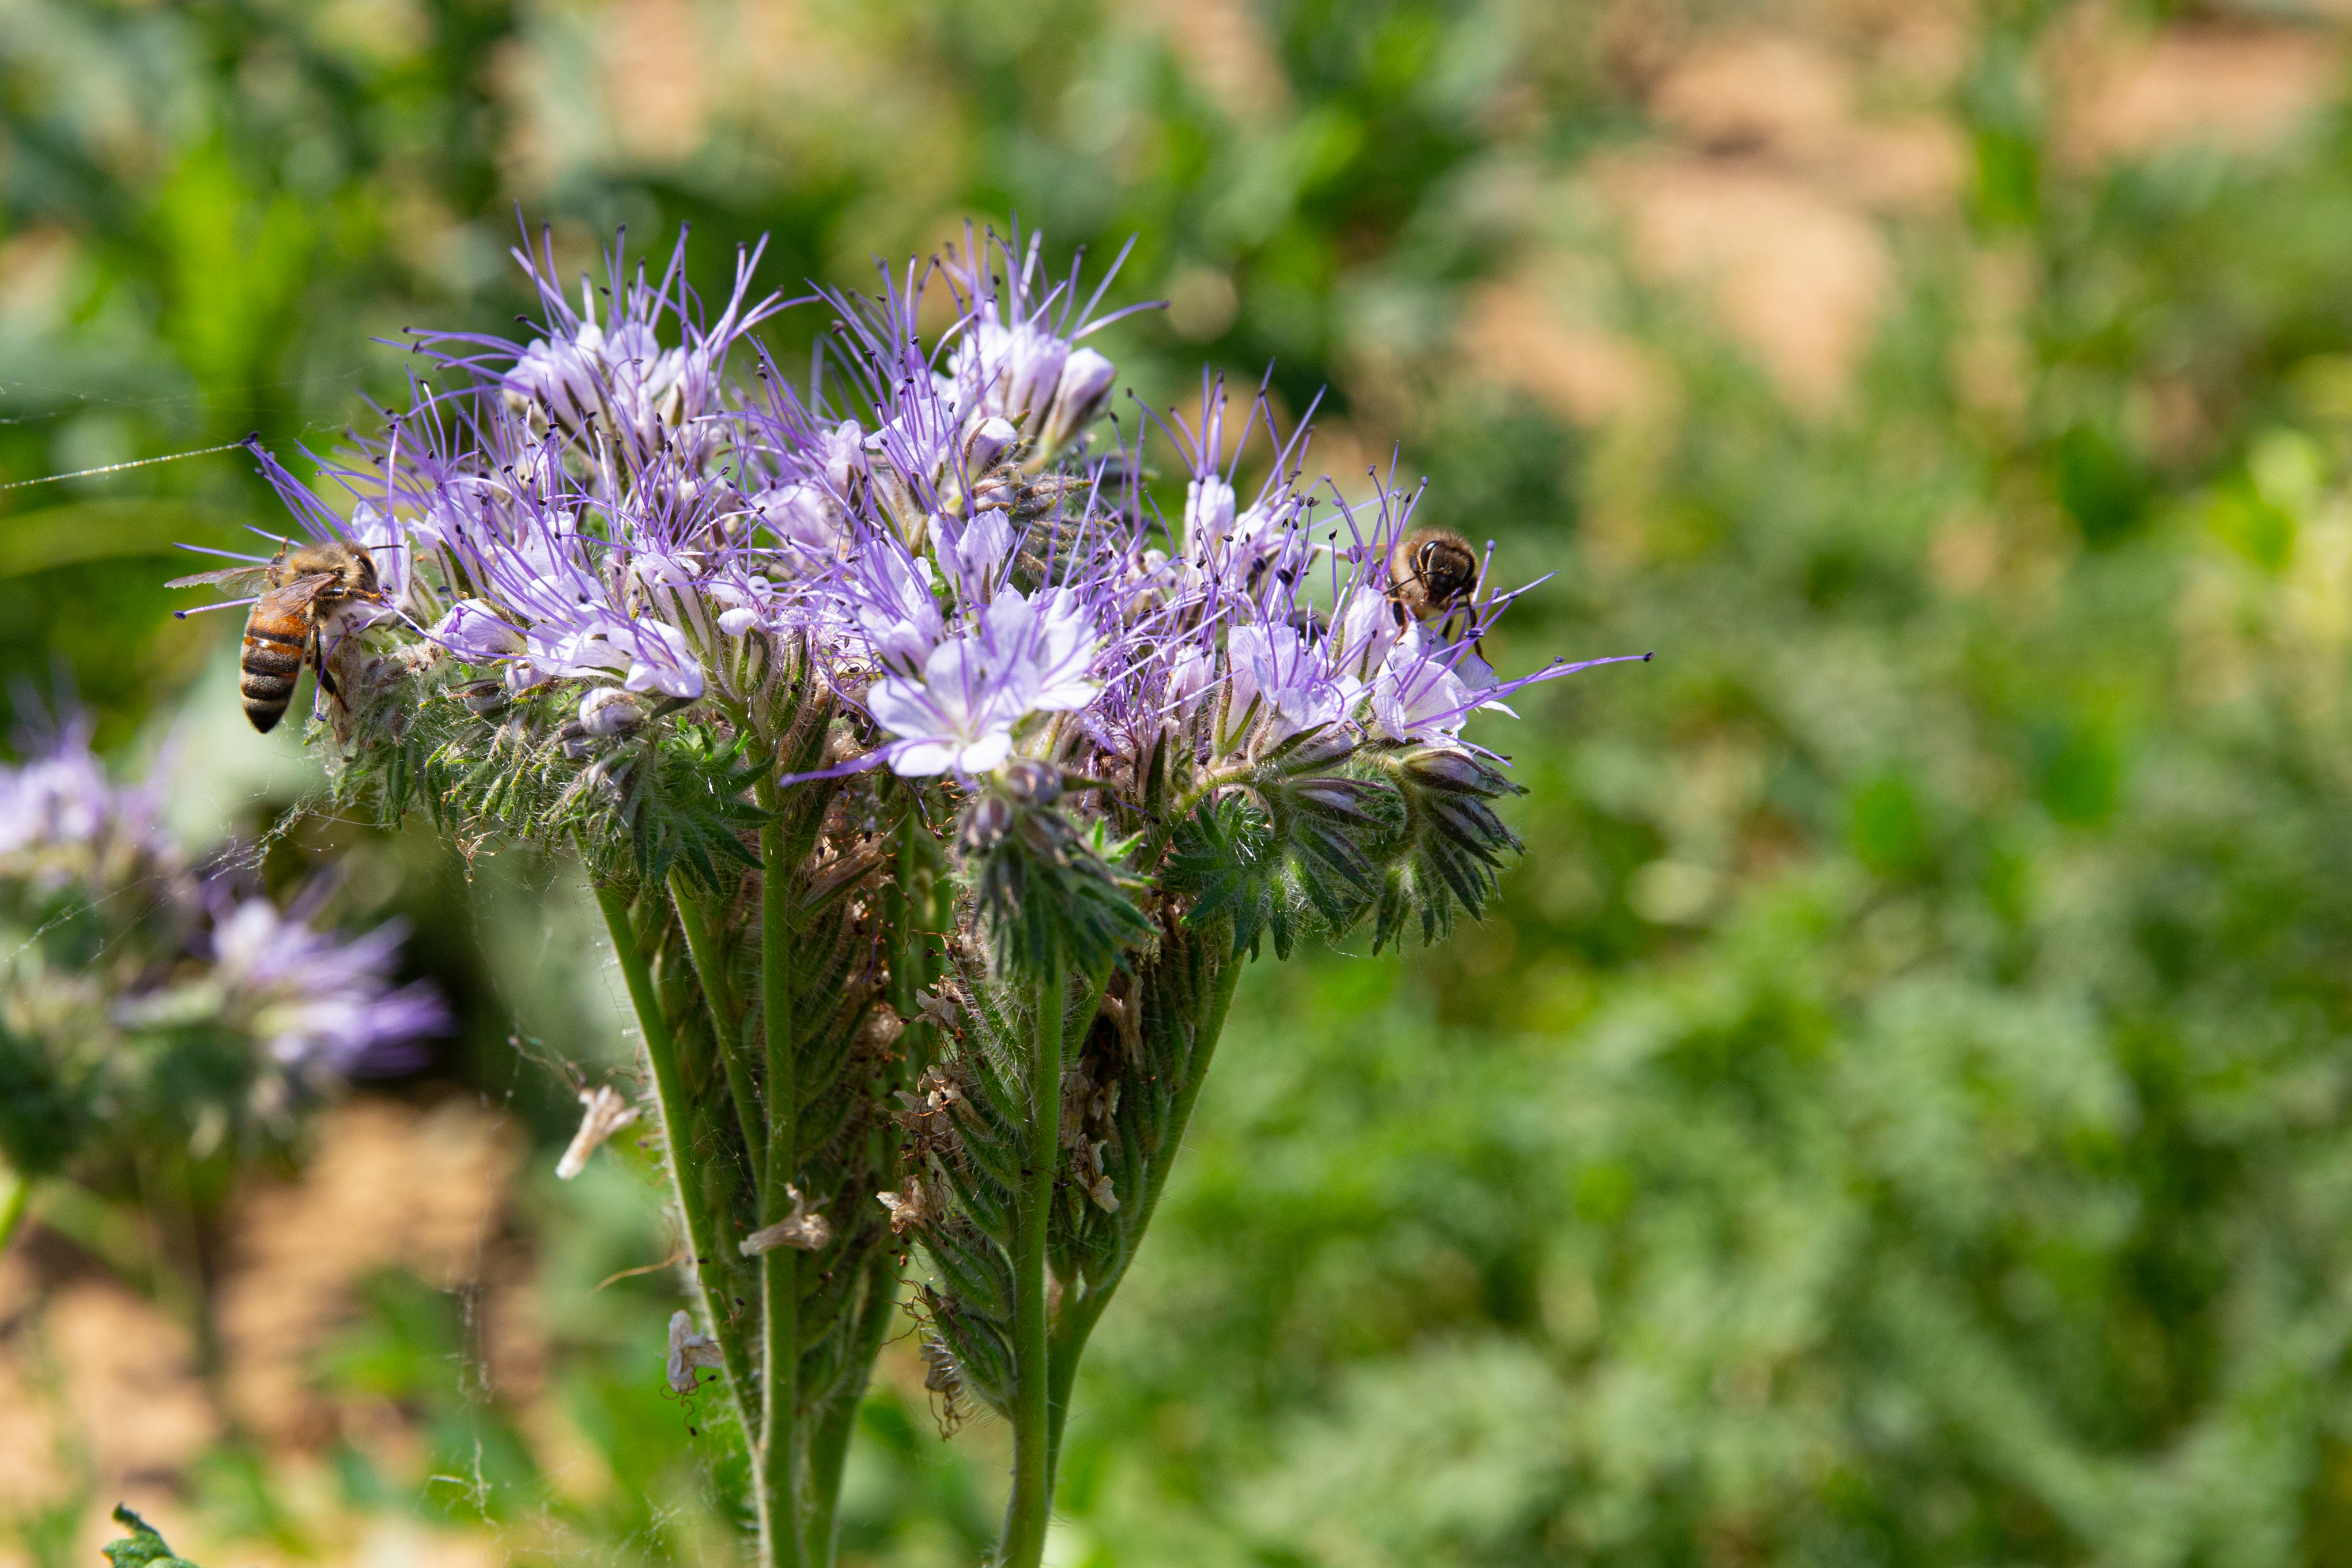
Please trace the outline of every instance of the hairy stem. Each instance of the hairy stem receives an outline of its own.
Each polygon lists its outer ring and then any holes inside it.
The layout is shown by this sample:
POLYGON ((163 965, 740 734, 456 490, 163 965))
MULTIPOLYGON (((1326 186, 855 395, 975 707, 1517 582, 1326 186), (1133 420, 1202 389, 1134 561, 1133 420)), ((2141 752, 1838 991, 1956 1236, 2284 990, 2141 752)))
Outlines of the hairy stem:
POLYGON ((715 1036, 747 1152, 755 1194, 763 1190, 766 1178, 766 1135, 761 1109, 752 1083, 740 1007, 703 900, 691 890, 678 872, 671 872, 669 892, 685 933, 688 952, 710 1012, 715 1036))
POLYGON ((760 1428, 751 1395, 748 1363, 741 1334, 719 1307, 727 1300, 717 1237, 702 1185, 688 1168, 692 1154, 692 1120, 676 1040, 662 1011, 645 952, 640 946, 631 917, 628 896, 618 888, 600 884, 594 890, 632 1001, 653 1072, 666 1167, 695 1265, 688 1273, 698 1307, 724 1356, 727 1390, 749 1445, 756 1449, 760 1428))
MULTIPOLYGON (((810 1497, 804 1535, 808 1561, 813 1564, 829 1563, 834 1552, 836 1511, 845 1457, 863 1399, 866 1379, 863 1375, 829 1407, 809 1443, 810 1497)), ((897 1311, 899 1260, 886 1250, 869 1260, 867 1294, 854 1338, 853 1364, 869 1372, 897 1311)))
POLYGON ((1179 1152, 1223 1027, 1243 966, 1238 956, 1224 960, 1197 1025, 1185 1080, 1171 1107, 1164 1141, 1156 1153, 1138 1202, 1139 1212, 1129 1248, 1118 1259, 1116 1270, 1100 1281, 1087 1280, 1085 1293, 1076 1301, 1066 1301, 1054 1326, 1050 1350, 1048 1459, 1048 1481, 1058 1463, 1062 1436, 1078 1364, 1092 1332, 1119 1284, 1152 1218, 1179 1152))
MULTIPOLYGON (((799 1103, 794 1069, 793 945, 790 903, 793 864, 782 825, 772 815, 761 829, 761 974, 767 1079, 767 1169, 761 1193, 760 1220, 762 1228, 781 1222, 791 1210, 787 1188, 796 1174, 796 1139, 799 1103)), ((780 1246, 762 1257, 764 1346, 761 1360, 762 1448, 757 1456, 756 1488, 760 1493, 765 1563, 772 1564, 803 1562, 803 1533, 798 1500, 799 1251, 780 1246)), ((764 788, 761 804, 773 812, 775 790, 764 788)))
POLYGON ((1013 1260, 1015 1292, 1014 1343, 1016 1385, 1013 1415, 1014 1447, 1013 1477, 998 1568, 1034 1568, 1041 1562, 1051 1504, 1048 1322, 1046 1284, 1049 1223, 1059 1159, 1058 1116, 1061 1094, 1063 1020, 1066 1003, 1064 973, 1057 955, 1039 981, 1034 1011, 1034 1050, 1029 1077, 1031 1140, 1024 1169, 1028 1188, 1023 1198, 1013 1260))

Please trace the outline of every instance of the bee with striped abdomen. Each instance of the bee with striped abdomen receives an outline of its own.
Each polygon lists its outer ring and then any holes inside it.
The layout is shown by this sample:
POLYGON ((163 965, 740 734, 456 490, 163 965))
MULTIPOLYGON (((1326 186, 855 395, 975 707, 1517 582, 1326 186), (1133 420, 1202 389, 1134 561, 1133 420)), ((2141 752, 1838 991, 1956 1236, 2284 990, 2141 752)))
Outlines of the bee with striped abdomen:
POLYGON ((322 692, 340 700, 324 642, 341 613, 352 602, 384 603, 373 559, 365 547, 339 539, 294 547, 289 540, 268 562, 182 577, 166 586, 258 586, 262 589, 248 615, 242 643, 240 691, 247 717, 263 734, 274 729, 289 705, 303 663, 313 665, 322 692))

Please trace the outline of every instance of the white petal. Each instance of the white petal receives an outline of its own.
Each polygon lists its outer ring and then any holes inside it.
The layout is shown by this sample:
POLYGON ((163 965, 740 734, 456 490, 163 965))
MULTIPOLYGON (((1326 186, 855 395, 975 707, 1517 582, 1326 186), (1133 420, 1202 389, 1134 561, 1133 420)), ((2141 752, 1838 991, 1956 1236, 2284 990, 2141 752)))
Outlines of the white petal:
POLYGON ((927 777, 942 773, 955 763, 957 748, 953 741, 924 740, 904 746, 893 755, 891 765, 895 772, 904 777, 927 777))
POLYGON ((1002 764, 1011 755, 1012 744, 1009 733, 999 729, 965 748, 958 761, 961 771, 976 774, 991 771, 1002 764))

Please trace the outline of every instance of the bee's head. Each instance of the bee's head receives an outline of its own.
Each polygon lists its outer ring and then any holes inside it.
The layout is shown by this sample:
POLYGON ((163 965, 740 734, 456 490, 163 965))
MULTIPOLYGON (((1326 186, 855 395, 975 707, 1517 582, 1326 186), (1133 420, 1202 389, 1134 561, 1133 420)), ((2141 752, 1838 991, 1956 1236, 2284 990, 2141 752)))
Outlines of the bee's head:
POLYGON ((1449 601, 1471 595, 1476 589, 1479 573, 1477 558, 1466 542, 1452 533, 1432 529, 1418 538, 1412 555, 1413 568, 1426 591, 1433 600, 1449 601))
POLYGON ((371 553, 363 545, 352 544, 347 547, 350 557, 344 574, 344 588, 351 597, 379 603, 383 601, 384 596, 381 589, 376 567, 371 553))

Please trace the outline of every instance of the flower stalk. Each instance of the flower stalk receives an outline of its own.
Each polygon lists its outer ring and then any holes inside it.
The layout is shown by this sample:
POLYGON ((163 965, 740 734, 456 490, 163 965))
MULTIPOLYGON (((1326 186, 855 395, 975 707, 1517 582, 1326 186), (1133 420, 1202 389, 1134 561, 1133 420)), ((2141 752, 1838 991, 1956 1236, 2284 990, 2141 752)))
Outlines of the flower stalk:
POLYGON ((766 1115, 752 1083, 745 1041, 745 1021, 714 926, 709 901, 695 891, 678 870, 673 870, 669 878, 670 895, 685 937, 690 960, 705 998, 737 1123, 747 1149, 746 1169, 756 1185, 766 1182, 766 1115))
POLYGON ((1059 1160, 1065 977, 1058 962, 1049 960, 1036 983, 1028 1080, 1028 1152, 1013 1257, 1016 1400, 1013 1416, 1014 1453, 1013 1480, 1001 1559, 1003 1568, 1033 1568, 1041 1560, 1051 1506, 1050 1361, 1048 1352, 1048 1226, 1055 1201, 1059 1160))
POLYGON ((692 1166, 696 1119, 681 1068, 677 1040, 665 1015, 625 890, 602 884, 594 891, 635 1016, 651 1072, 663 1163, 684 1228, 689 1260, 686 1270, 706 1332, 720 1346, 729 1396, 749 1444, 757 1448, 761 1426, 747 1398, 751 1383, 741 1336, 730 1325, 724 1281, 719 1271, 719 1242, 701 1186, 692 1166))
MULTIPOLYGON (((793 1032, 794 955, 790 907, 793 870, 782 823, 772 819, 760 830, 761 973, 768 1104, 766 1175, 758 1198, 761 1226, 779 1224, 785 1217, 784 1193, 795 1177, 799 1108, 793 1032)), ((779 1247, 762 1258, 763 1341, 761 1364, 762 1430, 755 1472, 769 1563, 795 1563, 803 1553, 803 1521, 798 1500, 799 1324, 798 1250, 779 1247)), ((772 812, 779 808, 772 784, 761 787, 762 805, 772 812)))
MULTIPOLYGON (((1085 1290, 1066 1295, 1047 1347, 1048 1378, 1048 1478, 1057 1473, 1063 1435, 1078 1366, 1088 1340, 1123 1279, 1133 1254, 1131 1249, 1100 1278, 1087 1280, 1085 1290)), ((1186 1072, 1166 1124, 1164 1156, 1155 1162, 1138 1205, 1134 1228, 1138 1241, 1153 1218, 1211 1064, 1243 968, 1239 962, 1226 962, 1220 968, 1194 1031, 1186 1072)))

